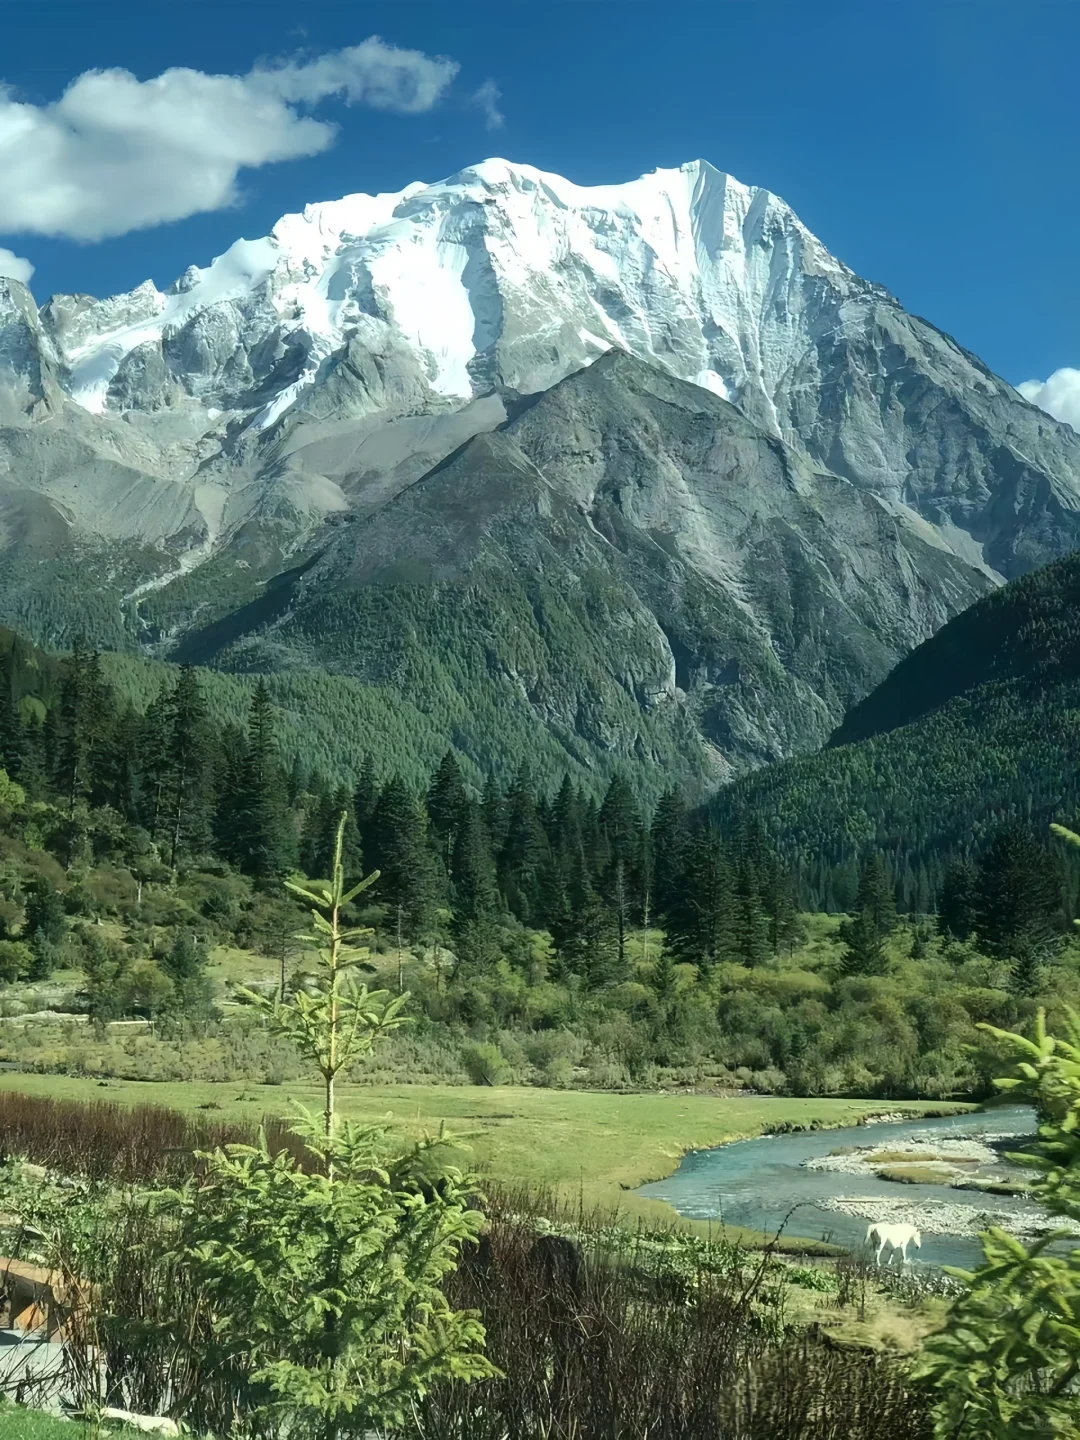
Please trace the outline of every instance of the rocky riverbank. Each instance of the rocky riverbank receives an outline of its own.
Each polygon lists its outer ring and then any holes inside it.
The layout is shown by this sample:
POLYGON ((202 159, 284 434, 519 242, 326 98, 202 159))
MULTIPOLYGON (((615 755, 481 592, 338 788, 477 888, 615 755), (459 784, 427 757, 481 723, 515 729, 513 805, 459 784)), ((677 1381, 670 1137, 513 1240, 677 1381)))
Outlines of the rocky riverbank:
POLYGON ((843 1195, 823 1198, 819 1203, 825 1209, 874 1222, 911 1224, 930 1234, 972 1237, 993 1226, 1026 1240, 1066 1227, 1034 1205, 1011 1199, 1009 1204, 975 1203, 902 1194, 902 1185, 925 1187, 935 1185, 947 1189, 979 1190, 998 1195, 1021 1195, 1034 1174, 1007 1160, 1004 1153, 1023 1142, 1014 1132, 940 1136, 931 1131, 913 1131, 902 1143, 849 1146, 804 1162, 807 1169, 889 1181, 898 1186, 896 1195, 843 1195))
MULTIPOLYGON (((875 1222, 910 1224, 929 1234, 973 1237, 991 1227, 1000 1228, 1020 1239, 1033 1239, 1056 1229, 1069 1229, 1067 1222, 1061 1222, 1034 1207, 996 1208, 945 1201, 869 1196, 842 1196, 823 1199, 818 1203, 825 1209, 875 1222)), ((1072 1229, 1069 1233, 1080 1234, 1080 1229, 1072 1229)))

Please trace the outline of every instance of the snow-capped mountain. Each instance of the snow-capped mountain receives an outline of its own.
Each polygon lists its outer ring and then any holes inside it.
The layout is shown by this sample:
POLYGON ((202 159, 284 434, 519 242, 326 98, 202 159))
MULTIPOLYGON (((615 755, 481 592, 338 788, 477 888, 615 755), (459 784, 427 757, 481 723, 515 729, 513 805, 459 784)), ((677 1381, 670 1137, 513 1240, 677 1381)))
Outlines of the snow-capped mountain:
MULTIPOLYGON (((438 183, 312 205, 160 291, 149 282, 112 299, 57 295, 39 311, 18 281, 0 282, 0 616, 55 642, 88 625, 86 575, 98 586, 89 626, 103 643, 163 642, 225 618, 239 635, 284 571, 307 564, 348 521, 384 520, 350 533, 389 540, 402 493, 476 436, 511 426, 530 404, 614 348, 738 407, 757 439, 739 441, 726 483, 750 499, 756 479, 749 456, 785 456, 781 469, 805 497, 796 529, 804 549, 812 512, 837 525, 827 562, 838 597, 864 583, 872 511, 900 547, 889 571, 898 606, 876 671, 983 589, 1080 545, 1080 437, 1029 404, 956 343, 838 261, 781 200, 698 161, 619 185, 582 187, 526 166, 491 159, 438 183), (839 501, 836 483, 860 491, 858 557, 839 501), (797 475, 825 475, 820 506, 797 475)), ((694 453, 717 484, 708 455, 680 441, 678 486, 649 467, 649 530, 765 628, 777 646, 776 619, 757 615, 739 576, 739 537, 686 520, 686 506, 706 504, 685 464, 694 453)), ((616 484, 622 442, 604 430, 607 401, 584 408, 543 407, 545 429, 521 454, 545 484, 544 454, 581 456, 580 471, 616 484)), ((826 675, 812 682, 830 716, 839 704, 826 675)), ((695 424, 726 429, 728 410, 703 408, 695 424)), ((647 422, 669 428, 681 402, 671 398, 647 422)), ((370 556, 333 574, 376 574, 370 556)), ((774 495, 766 506, 777 527, 786 509, 774 495)), ((575 490, 574 506, 591 516, 591 497, 575 490)))
POLYGON ((163 295, 150 284, 104 302, 58 296, 44 312, 47 331, 68 368, 71 397, 91 411, 159 405, 168 380, 215 408, 259 407, 256 423, 265 428, 318 379, 320 369, 355 335, 376 351, 404 345, 434 393, 456 403, 499 386, 521 394, 539 392, 614 346, 662 362, 681 377, 769 413, 804 345, 822 301, 876 293, 830 256, 781 200, 697 162, 621 185, 585 188, 529 167, 492 159, 434 186, 414 184, 393 195, 354 195, 284 217, 266 239, 239 242, 204 271, 193 267, 163 295), (245 350, 250 363, 236 364, 236 350, 245 350))

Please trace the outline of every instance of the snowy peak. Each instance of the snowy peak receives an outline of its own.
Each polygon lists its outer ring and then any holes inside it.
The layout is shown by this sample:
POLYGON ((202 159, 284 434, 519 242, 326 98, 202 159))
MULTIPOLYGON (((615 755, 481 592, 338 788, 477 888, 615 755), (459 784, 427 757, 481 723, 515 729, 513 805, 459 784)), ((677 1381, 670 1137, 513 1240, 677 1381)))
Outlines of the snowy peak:
POLYGON ((206 268, 191 267, 164 295, 149 283, 109 301, 57 296, 42 313, 69 370, 71 397, 91 411, 162 406, 161 371, 208 408, 255 411, 258 426, 268 426, 289 408, 354 336, 370 349, 411 351, 435 395, 460 403, 496 389, 528 394, 544 389, 615 345, 732 399, 751 391, 750 406, 775 424, 773 393, 789 366, 808 287, 842 297, 861 284, 769 191, 748 187, 699 160, 619 185, 582 186, 529 166, 492 158, 433 185, 413 184, 396 193, 346 196, 282 218, 267 238, 238 242, 206 268))

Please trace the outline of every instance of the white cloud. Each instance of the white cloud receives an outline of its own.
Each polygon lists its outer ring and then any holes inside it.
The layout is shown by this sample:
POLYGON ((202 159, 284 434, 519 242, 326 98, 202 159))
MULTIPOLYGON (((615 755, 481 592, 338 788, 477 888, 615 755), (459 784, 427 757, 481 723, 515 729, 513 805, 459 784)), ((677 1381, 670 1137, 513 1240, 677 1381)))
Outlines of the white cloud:
POLYGON ((190 69, 173 69, 144 82, 125 70, 88 71, 74 80, 57 102, 41 106, 24 103, 0 85, 0 233, 32 233, 94 241, 237 203, 239 171, 325 151, 334 142, 336 126, 301 111, 337 94, 349 103, 410 114, 433 108, 459 70, 456 61, 390 46, 374 36, 359 45, 320 56, 258 66, 245 76, 213 75, 190 69))
POLYGON ((472 103, 484 111, 486 127, 490 130, 502 128, 505 118, 499 107, 502 96, 500 90, 493 80, 487 79, 472 96, 472 103))
POLYGON ((1023 382, 1016 387, 1025 398, 1057 419, 1069 424, 1080 434, 1080 370, 1066 367, 1056 371, 1045 381, 1032 380, 1023 382))
POLYGON ((14 278, 24 284, 28 284, 35 268, 30 261, 16 255, 10 250, 0 247, 0 278, 14 278))

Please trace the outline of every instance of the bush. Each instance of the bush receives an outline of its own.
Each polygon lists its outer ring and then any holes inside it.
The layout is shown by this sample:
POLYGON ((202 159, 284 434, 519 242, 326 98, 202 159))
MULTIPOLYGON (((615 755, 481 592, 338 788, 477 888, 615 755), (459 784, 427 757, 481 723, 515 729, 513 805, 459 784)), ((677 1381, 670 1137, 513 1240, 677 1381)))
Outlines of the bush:
POLYGON ((34 956, 28 945, 21 942, 8 940, 0 940, 0 981, 9 982, 29 977, 34 963, 34 956))
POLYGON ((496 1086, 506 1084, 510 1076, 510 1067, 498 1046, 492 1043, 468 1045, 463 1052, 463 1063, 472 1083, 476 1085, 496 1086))

